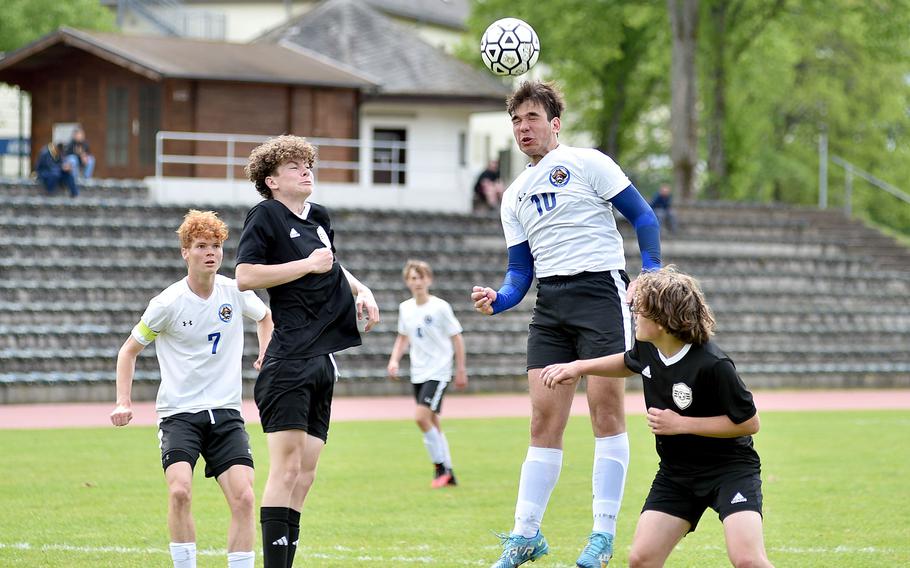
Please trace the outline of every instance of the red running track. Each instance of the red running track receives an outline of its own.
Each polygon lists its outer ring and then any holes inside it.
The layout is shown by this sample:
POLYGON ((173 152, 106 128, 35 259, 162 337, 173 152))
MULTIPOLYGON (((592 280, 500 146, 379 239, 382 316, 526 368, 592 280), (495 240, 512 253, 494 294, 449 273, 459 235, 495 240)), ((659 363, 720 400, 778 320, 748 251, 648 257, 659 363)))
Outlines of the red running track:
MULTIPOLYGON (((910 409, 910 389, 890 390, 852 389, 854 390, 760 391, 753 393, 759 411, 795 411, 818 410, 910 409)), ((19 429, 110 426, 109 414, 113 409, 113 403, 63 403, 54 404, 0 405, 0 429, 19 429)), ((452 418, 527 417, 531 414, 528 394, 492 394, 468 395, 453 393, 446 397, 443 406, 443 417, 452 418)), ((407 420, 413 416, 414 399, 404 396, 389 397, 336 397, 333 403, 332 421, 381 420, 407 420)), ((134 404, 133 425, 155 425, 154 401, 134 404)), ((645 409, 642 392, 626 393, 625 406, 627 414, 643 414, 645 409)), ((588 405, 582 393, 576 396, 572 408, 572 415, 588 415, 588 405)), ((244 401, 244 415, 248 421, 258 423, 258 413, 252 401, 244 401)))

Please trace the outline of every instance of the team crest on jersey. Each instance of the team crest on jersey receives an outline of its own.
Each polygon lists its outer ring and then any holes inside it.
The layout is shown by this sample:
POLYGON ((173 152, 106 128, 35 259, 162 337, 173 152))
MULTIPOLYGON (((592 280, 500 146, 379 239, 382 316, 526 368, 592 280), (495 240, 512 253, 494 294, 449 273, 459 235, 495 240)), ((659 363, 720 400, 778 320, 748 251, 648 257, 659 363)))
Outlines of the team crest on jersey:
POLYGON ((219 317, 223 322, 228 322, 232 319, 233 311, 232 304, 227 303, 220 306, 218 311, 219 317))
POLYGON ((433 320, 432 316, 428 315, 427 314, 424 318, 424 322, 426 325, 430 325, 431 324, 433 320))
POLYGON ((689 386, 681 382, 679 383, 675 383, 672 387, 672 399, 679 409, 686 409, 691 405, 693 398, 692 390, 689 386))
POLYGON ((569 171, 565 166, 557 165, 550 171, 549 178, 550 183, 555 187, 564 187, 568 182, 571 176, 569 171))

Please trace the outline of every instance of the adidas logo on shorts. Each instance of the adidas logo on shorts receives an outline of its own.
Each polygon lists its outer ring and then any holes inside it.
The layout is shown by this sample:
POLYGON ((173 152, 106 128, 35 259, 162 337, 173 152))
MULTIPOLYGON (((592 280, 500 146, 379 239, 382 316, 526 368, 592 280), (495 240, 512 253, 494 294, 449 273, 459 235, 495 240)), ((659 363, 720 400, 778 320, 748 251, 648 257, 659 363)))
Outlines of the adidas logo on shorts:
POLYGON ((737 492, 736 494, 730 502, 732 504, 736 504, 746 502, 747 500, 741 493, 737 492))

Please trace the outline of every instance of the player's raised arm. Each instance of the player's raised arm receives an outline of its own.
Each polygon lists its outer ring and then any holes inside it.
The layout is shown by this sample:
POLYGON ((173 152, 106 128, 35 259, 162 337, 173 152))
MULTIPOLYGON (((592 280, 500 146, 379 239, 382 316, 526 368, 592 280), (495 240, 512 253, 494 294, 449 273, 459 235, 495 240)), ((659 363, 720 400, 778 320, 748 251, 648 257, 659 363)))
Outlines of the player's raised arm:
POLYGON ((502 285, 498 291, 483 287, 475 286, 472 292, 472 300, 477 311, 486 315, 491 315, 505 311, 517 305, 524 297, 530 288, 533 278, 533 259, 528 241, 525 241, 516 245, 509 247, 508 252, 509 259, 506 274, 502 285))

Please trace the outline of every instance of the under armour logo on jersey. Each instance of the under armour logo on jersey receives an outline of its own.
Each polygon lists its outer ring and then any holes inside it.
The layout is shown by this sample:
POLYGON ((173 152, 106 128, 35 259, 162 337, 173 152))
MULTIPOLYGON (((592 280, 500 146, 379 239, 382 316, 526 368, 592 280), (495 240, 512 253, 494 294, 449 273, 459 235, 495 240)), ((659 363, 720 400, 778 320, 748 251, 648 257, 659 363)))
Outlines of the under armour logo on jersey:
POLYGON ((747 500, 741 493, 737 492, 736 494, 730 502, 732 504, 736 504, 740 503, 747 502, 747 500))
POLYGON ((193 325, 193 321, 191 320, 187 320, 189 321, 183 321, 182 323, 184 327, 193 325))
POLYGON ((291 228, 289 235, 289 237, 293 239, 294 238, 300 237, 300 235, 298 231, 294 228, 291 228))
POLYGON ((273 542, 272 543, 273 546, 288 546, 289 544, 288 539, 286 536, 282 536, 282 537, 273 542))
POLYGON ((642 376, 647 378, 651 378, 651 373, 650 366, 646 366, 642 371, 641 374, 642 376))

